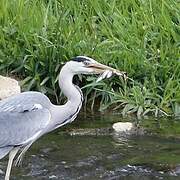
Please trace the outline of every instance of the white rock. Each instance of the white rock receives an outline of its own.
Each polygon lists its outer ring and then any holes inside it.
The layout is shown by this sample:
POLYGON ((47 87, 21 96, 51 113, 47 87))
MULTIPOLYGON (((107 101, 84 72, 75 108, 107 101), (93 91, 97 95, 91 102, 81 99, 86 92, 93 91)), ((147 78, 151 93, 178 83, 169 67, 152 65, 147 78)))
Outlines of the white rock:
POLYGON ((2 76, 0 74, 0 100, 4 99, 10 96, 17 94, 21 92, 20 86, 18 85, 18 81, 15 80, 11 78, 2 76))
POLYGON ((112 126, 115 131, 121 133, 131 131, 133 128, 133 123, 129 122, 117 122, 119 123, 114 123, 113 126, 112 126))

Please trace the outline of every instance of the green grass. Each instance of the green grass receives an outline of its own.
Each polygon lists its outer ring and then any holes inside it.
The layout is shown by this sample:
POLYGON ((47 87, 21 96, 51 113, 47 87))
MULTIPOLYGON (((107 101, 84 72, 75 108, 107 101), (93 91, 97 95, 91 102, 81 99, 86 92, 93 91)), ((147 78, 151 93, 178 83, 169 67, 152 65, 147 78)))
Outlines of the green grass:
POLYGON ((169 114, 180 115, 180 109, 180 15, 179 11, 180 7, 180 3, 176 0, 123 0, 119 1, 115 0, 110 1, 104 0, 100 1, 96 0, 89 1, 55 0, 0 0, 0 70, 1 74, 12 74, 20 77, 23 81, 21 82, 24 90, 36 90, 44 92, 59 102, 63 99, 58 88, 57 79, 58 73, 62 64, 70 58, 79 55, 85 55, 90 56, 103 63, 127 72, 129 77, 133 78, 134 82, 130 81, 126 82, 116 77, 111 80, 94 84, 94 78, 88 78, 88 82, 91 86, 87 85, 84 89, 85 97, 93 109, 96 97, 100 97, 100 106, 102 110, 111 107, 115 108, 123 114, 135 113, 139 116, 150 113, 159 114, 169 114))

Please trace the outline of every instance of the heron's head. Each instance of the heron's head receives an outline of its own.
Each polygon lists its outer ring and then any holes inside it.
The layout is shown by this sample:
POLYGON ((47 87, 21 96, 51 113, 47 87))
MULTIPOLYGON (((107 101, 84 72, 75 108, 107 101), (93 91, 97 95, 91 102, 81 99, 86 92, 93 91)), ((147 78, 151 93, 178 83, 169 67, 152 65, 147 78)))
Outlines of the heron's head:
POLYGON ((122 75, 120 76, 124 75, 124 72, 120 72, 120 71, 110 67, 102 64, 98 62, 91 58, 84 56, 78 56, 74 58, 72 58, 68 63, 67 61, 66 66, 68 66, 68 69, 74 74, 105 74, 105 77, 109 77, 113 74, 122 75))

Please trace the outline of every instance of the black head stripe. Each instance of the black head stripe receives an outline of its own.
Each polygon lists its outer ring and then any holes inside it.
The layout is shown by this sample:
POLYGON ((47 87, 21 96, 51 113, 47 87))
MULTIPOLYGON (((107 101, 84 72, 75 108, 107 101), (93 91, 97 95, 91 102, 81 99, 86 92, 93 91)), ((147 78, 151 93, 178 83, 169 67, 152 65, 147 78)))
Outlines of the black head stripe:
POLYGON ((89 59, 85 57, 77 56, 77 57, 70 59, 73 61, 79 62, 90 61, 89 59))

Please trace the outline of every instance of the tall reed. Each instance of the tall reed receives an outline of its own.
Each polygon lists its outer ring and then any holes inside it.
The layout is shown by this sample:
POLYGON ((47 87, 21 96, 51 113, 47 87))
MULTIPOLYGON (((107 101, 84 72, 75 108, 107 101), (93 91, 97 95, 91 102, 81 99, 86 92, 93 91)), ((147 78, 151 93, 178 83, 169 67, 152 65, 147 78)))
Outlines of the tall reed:
POLYGON ((22 78, 23 90, 38 90, 43 92, 54 98, 59 102, 62 98, 57 87, 57 78, 61 65, 70 58, 77 55, 88 55, 106 64, 110 65, 127 72, 130 77, 134 79, 134 82, 125 82, 115 76, 111 81, 94 84, 94 78, 84 77, 90 81, 90 85, 84 87, 85 98, 91 103, 92 109, 96 96, 100 97, 101 110, 110 107, 114 107, 124 114, 131 113, 135 113, 139 116, 152 112, 158 115, 159 113, 180 115, 180 53, 179 49, 180 41, 180 3, 175 0, 135 0, 123 0, 119 1, 115 0, 110 1, 104 0, 81 1, 63 0, 0 0, 0 70, 2 74, 9 73, 16 74, 22 78))

